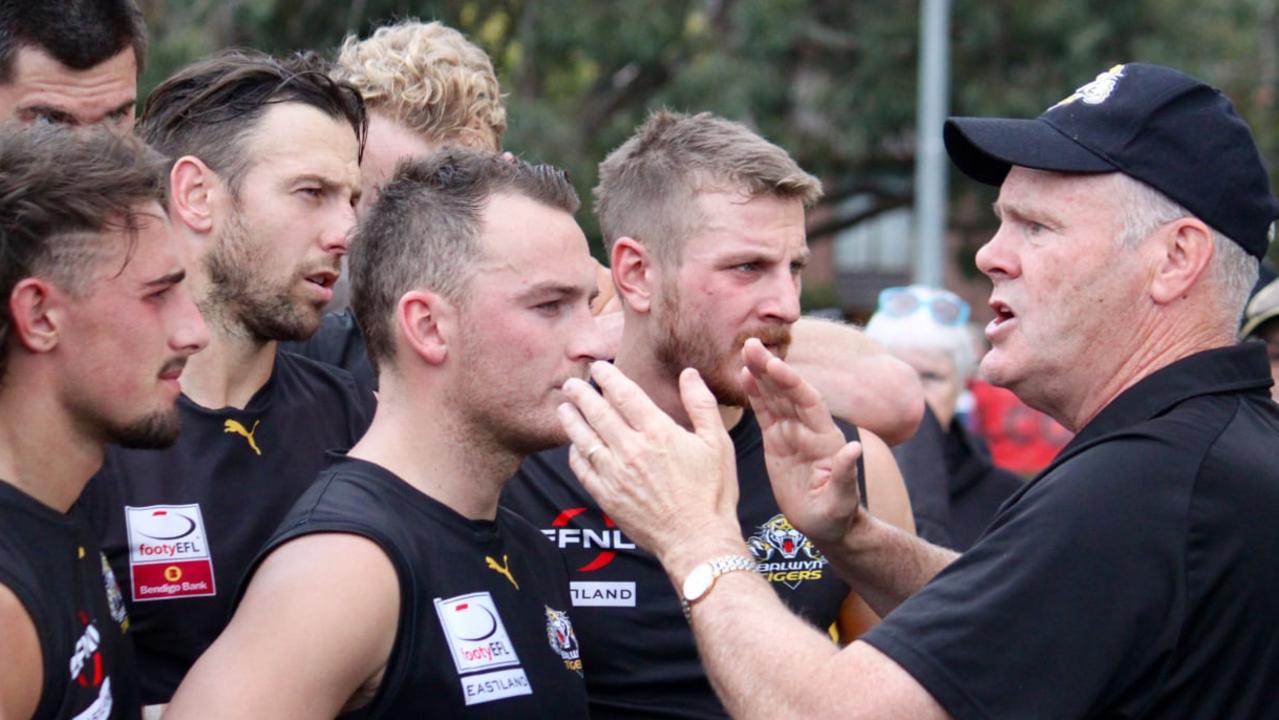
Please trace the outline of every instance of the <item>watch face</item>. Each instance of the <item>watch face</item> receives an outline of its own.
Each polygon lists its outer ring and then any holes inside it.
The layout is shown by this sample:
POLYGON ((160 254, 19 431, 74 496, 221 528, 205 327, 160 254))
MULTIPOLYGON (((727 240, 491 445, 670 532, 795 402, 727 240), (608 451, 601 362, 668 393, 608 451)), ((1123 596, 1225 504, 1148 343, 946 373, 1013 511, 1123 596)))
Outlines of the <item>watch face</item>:
POLYGON ((700 564, 692 570, 683 583, 683 594, 686 601, 692 602, 698 599, 709 590, 714 580, 714 574, 710 564, 700 564))

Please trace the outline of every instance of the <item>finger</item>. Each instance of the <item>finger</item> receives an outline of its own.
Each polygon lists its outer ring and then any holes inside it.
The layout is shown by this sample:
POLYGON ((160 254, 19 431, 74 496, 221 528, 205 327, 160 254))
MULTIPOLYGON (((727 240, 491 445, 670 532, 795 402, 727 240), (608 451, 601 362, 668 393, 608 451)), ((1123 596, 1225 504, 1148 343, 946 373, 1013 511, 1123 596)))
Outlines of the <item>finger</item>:
POLYGON ((831 482, 839 487, 844 487, 854 494, 858 494, 857 473, 857 461, 862 452, 862 447, 860 442, 853 441, 846 444, 835 454, 832 461, 831 482))
POLYGON ((692 368, 686 368, 680 373, 679 384, 681 399, 685 410, 692 424, 694 433, 713 447, 718 447, 726 436, 726 431, 717 401, 697 371, 692 368))
POLYGON ((622 420, 631 427, 645 434, 649 434, 672 427, 674 423, 661 409, 657 407, 642 389, 610 363, 597 361, 591 364, 591 376, 600 387, 604 397, 622 420))
MULTIPOLYGON (((748 366, 760 391, 760 397, 771 411, 780 417, 795 417, 808 427, 818 431, 828 431, 835 427, 829 412, 820 394, 793 368, 783 361, 770 355, 760 370, 757 362, 755 369, 748 366)), ((761 347, 762 352, 768 353, 761 347)))
POLYGON ((606 481, 596 470, 575 445, 570 447, 569 454, 569 462, 570 468, 590 495, 602 506, 607 505, 607 501, 611 496, 611 489, 606 481))
MULTIPOLYGON (((615 448, 621 447, 635 432, 621 417, 606 399, 586 382, 573 377, 563 383, 562 390, 567 400, 576 408, 580 415, 605 445, 615 448)), ((583 452, 590 445, 582 445, 583 452)))

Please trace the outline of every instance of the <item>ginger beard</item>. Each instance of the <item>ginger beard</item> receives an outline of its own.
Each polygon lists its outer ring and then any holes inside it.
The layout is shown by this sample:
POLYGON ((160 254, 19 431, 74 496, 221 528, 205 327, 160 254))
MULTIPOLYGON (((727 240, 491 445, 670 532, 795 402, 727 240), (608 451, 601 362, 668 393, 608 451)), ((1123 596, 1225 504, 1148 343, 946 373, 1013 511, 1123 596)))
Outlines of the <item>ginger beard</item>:
POLYGON ((777 357, 785 360, 791 340, 790 325, 763 325, 738 332, 726 348, 718 345, 715 329, 701 313, 683 311, 678 285, 671 283, 664 286, 663 310, 658 315, 659 334, 654 349, 655 358, 672 377, 677 377, 684 368, 691 367, 696 369, 719 403, 725 406, 746 407, 750 401, 741 386, 739 374, 743 365, 741 354, 745 341, 756 337, 777 357))

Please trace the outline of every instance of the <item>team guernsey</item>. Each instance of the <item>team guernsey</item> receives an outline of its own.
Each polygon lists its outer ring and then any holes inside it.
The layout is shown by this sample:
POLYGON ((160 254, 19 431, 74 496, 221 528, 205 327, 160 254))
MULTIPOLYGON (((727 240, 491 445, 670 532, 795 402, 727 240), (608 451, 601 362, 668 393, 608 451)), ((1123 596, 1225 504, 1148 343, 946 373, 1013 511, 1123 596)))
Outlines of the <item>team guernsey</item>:
POLYGON ((508 510, 499 509, 495 521, 472 521, 426 495, 381 466, 357 459, 338 457, 297 504, 261 556, 288 541, 312 533, 350 533, 368 538, 382 549, 395 567, 400 589, 400 617, 390 660, 377 691, 370 703, 341 717, 354 718, 587 718, 582 659, 570 614, 567 574, 562 559, 534 527, 508 510))
POLYGON ((0 481, 0 582, 18 598, 34 625, 41 649, 43 684, 33 720, 57 719, 96 720, 138 717, 139 707, 129 634, 129 621, 116 578, 84 523, 73 514, 62 514, 42 504, 4 481, 0 481))
MULTIPOLYGON (((574 616, 582 646, 592 718, 726 718, 726 714, 708 682, 677 594, 656 557, 636 547, 591 498, 569 468, 566 446, 529 456, 504 492, 502 503, 534 524, 568 562, 574 616)), ((753 411, 747 410, 729 434, 735 445, 740 493, 738 515, 746 542, 766 579, 788 606, 824 630, 833 625, 849 591, 814 545, 787 521, 777 506, 765 468, 762 435, 753 411)), ((840 424, 848 439, 856 439, 856 428, 840 424)), ((859 484, 864 475, 859 459, 859 484)))
POLYGON ((244 408, 206 409, 180 395, 181 431, 175 446, 162 450, 131 450, 109 447, 103 468, 91 481, 80 501, 98 536, 111 567, 120 580, 131 617, 144 703, 166 703, 192 664, 228 623, 234 592, 245 570, 296 500, 309 487, 324 464, 327 450, 350 448, 371 422, 374 401, 371 394, 358 388, 348 372, 280 351, 269 380, 244 408))

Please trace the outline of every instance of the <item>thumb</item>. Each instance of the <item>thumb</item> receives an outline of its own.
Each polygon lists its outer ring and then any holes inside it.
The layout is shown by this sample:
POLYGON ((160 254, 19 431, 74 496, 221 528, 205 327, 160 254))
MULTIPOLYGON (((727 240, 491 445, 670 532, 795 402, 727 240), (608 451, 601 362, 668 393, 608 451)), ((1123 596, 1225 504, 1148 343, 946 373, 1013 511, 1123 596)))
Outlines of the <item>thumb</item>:
POLYGON ((687 368, 681 372, 679 380, 681 399, 685 410, 693 426, 693 432, 705 441, 714 443, 726 432, 717 401, 697 371, 692 368, 687 368))

